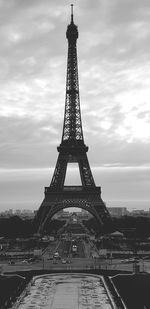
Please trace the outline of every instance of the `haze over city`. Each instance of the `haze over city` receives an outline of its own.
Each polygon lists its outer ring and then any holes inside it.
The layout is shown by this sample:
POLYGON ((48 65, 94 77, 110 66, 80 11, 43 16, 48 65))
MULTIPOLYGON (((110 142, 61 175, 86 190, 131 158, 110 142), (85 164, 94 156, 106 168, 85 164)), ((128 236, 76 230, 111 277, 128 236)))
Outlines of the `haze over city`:
MULTIPOLYGON (((150 2, 146 0, 94 0, 96 1, 84 0, 74 2, 74 22, 78 25, 79 37, 77 43, 79 72, 80 98, 83 128, 85 143, 89 146, 88 157, 96 184, 102 187, 102 197, 108 206, 124 206, 130 208, 141 208, 146 209, 150 207, 150 121, 150 56, 149 52, 150 46, 150 17, 150 2)), ((60 144, 61 140, 64 114, 67 55, 66 27, 70 22, 70 1, 28 0, 0 0, 0 18, 1 22, 0 33, 1 42, 0 51, 1 76, 0 99, 0 116, 1 120, 0 141, 1 170, 0 187, 0 209, 17 208, 24 208, 37 209, 41 204, 44 194, 44 186, 49 186, 58 155, 56 147, 60 144)), ((78 170, 73 166, 68 171, 66 183, 77 184, 79 179, 78 170)))

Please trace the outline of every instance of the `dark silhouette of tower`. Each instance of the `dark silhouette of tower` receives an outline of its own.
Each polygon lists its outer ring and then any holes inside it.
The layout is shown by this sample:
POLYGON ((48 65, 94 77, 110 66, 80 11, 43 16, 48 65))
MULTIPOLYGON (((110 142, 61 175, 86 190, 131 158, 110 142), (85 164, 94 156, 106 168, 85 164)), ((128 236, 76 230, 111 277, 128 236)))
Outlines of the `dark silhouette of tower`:
POLYGON ((66 35, 68 42, 68 54, 67 69, 66 90, 65 109, 63 130, 61 143, 57 149, 59 153, 55 169, 50 186, 45 188, 45 197, 39 209, 35 218, 35 222, 39 233, 43 232, 46 225, 55 213, 62 209, 69 207, 77 207, 82 208, 90 212, 98 221, 102 228, 110 219, 110 215, 104 203, 101 198, 101 188, 96 186, 93 177, 88 160, 87 155, 88 148, 84 142, 81 117, 78 76, 77 53, 76 43, 78 36, 78 31, 77 27, 74 23, 73 16, 73 5, 71 5, 71 23, 68 25, 66 35), (78 164, 81 178, 81 186, 65 186, 64 184, 66 175, 67 165, 71 162, 75 162, 78 164))

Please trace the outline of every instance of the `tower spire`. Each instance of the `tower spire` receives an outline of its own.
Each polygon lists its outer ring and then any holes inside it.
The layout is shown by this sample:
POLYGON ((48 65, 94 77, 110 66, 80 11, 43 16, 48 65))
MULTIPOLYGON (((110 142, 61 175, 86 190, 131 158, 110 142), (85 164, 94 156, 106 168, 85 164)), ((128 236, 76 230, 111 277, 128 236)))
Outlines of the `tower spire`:
POLYGON ((71 4, 71 23, 74 23, 73 18, 73 4, 71 4))

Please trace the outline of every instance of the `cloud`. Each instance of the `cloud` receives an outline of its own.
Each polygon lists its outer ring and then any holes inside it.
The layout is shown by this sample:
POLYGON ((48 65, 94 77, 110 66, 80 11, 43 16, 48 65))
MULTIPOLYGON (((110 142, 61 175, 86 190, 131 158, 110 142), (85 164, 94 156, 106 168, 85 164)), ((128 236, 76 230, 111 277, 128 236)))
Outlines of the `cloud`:
POLYGON ((55 161, 56 152, 56 147, 59 142, 58 135, 57 133, 59 126, 51 124, 49 119, 43 121, 39 120, 31 119, 27 117, 1 117, 1 125, 4 129, 0 131, 0 138, 1 142, 0 146, 1 158, 1 167, 7 167, 12 168, 23 167, 42 166, 53 165, 55 161))
MULTIPOLYGON (((150 95, 149 86, 150 82, 149 67, 150 63, 149 59, 150 39, 149 31, 150 23, 149 15, 150 3, 146 0, 116 0, 112 1, 108 0, 84 0, 75 2, 74 13, 74 19, 79 28, 78 53, 80 89, 81 106, 84 136, 89 149, 88 155, 91 166, 122 166, 122 171, 116 173, 111 169, 110 178, 114 185, 109 182, 109 177, 105 180, 108 169, 103 170, 104 182, 107 190, 108 181, 108 197, 114 197, 113 190, 119 200, 116 192, 124 198, 136 196, 136 172, 125 169, 125 167, 149 165, 150 151, 150 109, 149 105, 150 95), (131 195, 131 182, 135 184, 131 195), (134 179, 130 180, 132 171, 134 179), (122 179, 122 175, 126 175, 126 179, 122 179), (127 181, 129 176, 129 185, 127 181)), ((44 0, 32 0, 28 1, 20 0, 4 1, 0 0, 0 18, 1 22, 0 33, 1 44, 0 49, 0 77, 1 81, 0 98, 0 118, 1 122, 0 135, 1 168, 20 169, 54 167, 56 163, 57 152, 56 147, 60 142, 62 133, 65 97, 65 85, 67 57, 67 42, 65 35, 67 25, 70 21, 70 8, 67 0, 63 2, 44 0)), ((147 198, 147 179, 144 192, 144 185, 147 172, 143 168, 143 186, 141 181, 143 196, 147 198)), ((20 178, 27 186, 27 178, 20 172, 20 178)), ((11 182, 11 186, 17 186, 19 182, 18 178, 15 183, 11 182)), ((97 180, 101 184, 100 171, 97 180)), ((42 185, 39 179, 38 186, 42 185)), ((8 180, 10 175, 7 172, 8 180)), ((35 182, 34 177, 30 177, 35 182)))

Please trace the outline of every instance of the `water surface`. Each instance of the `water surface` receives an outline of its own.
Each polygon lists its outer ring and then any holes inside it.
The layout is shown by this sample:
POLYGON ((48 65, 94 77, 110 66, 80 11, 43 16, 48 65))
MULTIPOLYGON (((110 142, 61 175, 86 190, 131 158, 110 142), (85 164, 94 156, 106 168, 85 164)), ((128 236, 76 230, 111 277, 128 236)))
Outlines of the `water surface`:
POLYGON ((61 274, 56 275, 47 275, 36 277, 33 281, 31 286, 27 290, 26 294, 21 300, 19 305, 14 308, 23 309, 72 309, 96 309, 100 308, 107 309, 112 309, 111 303, 106 291, 101 277, 97 277, 92 275, 72 274, 61 274))

